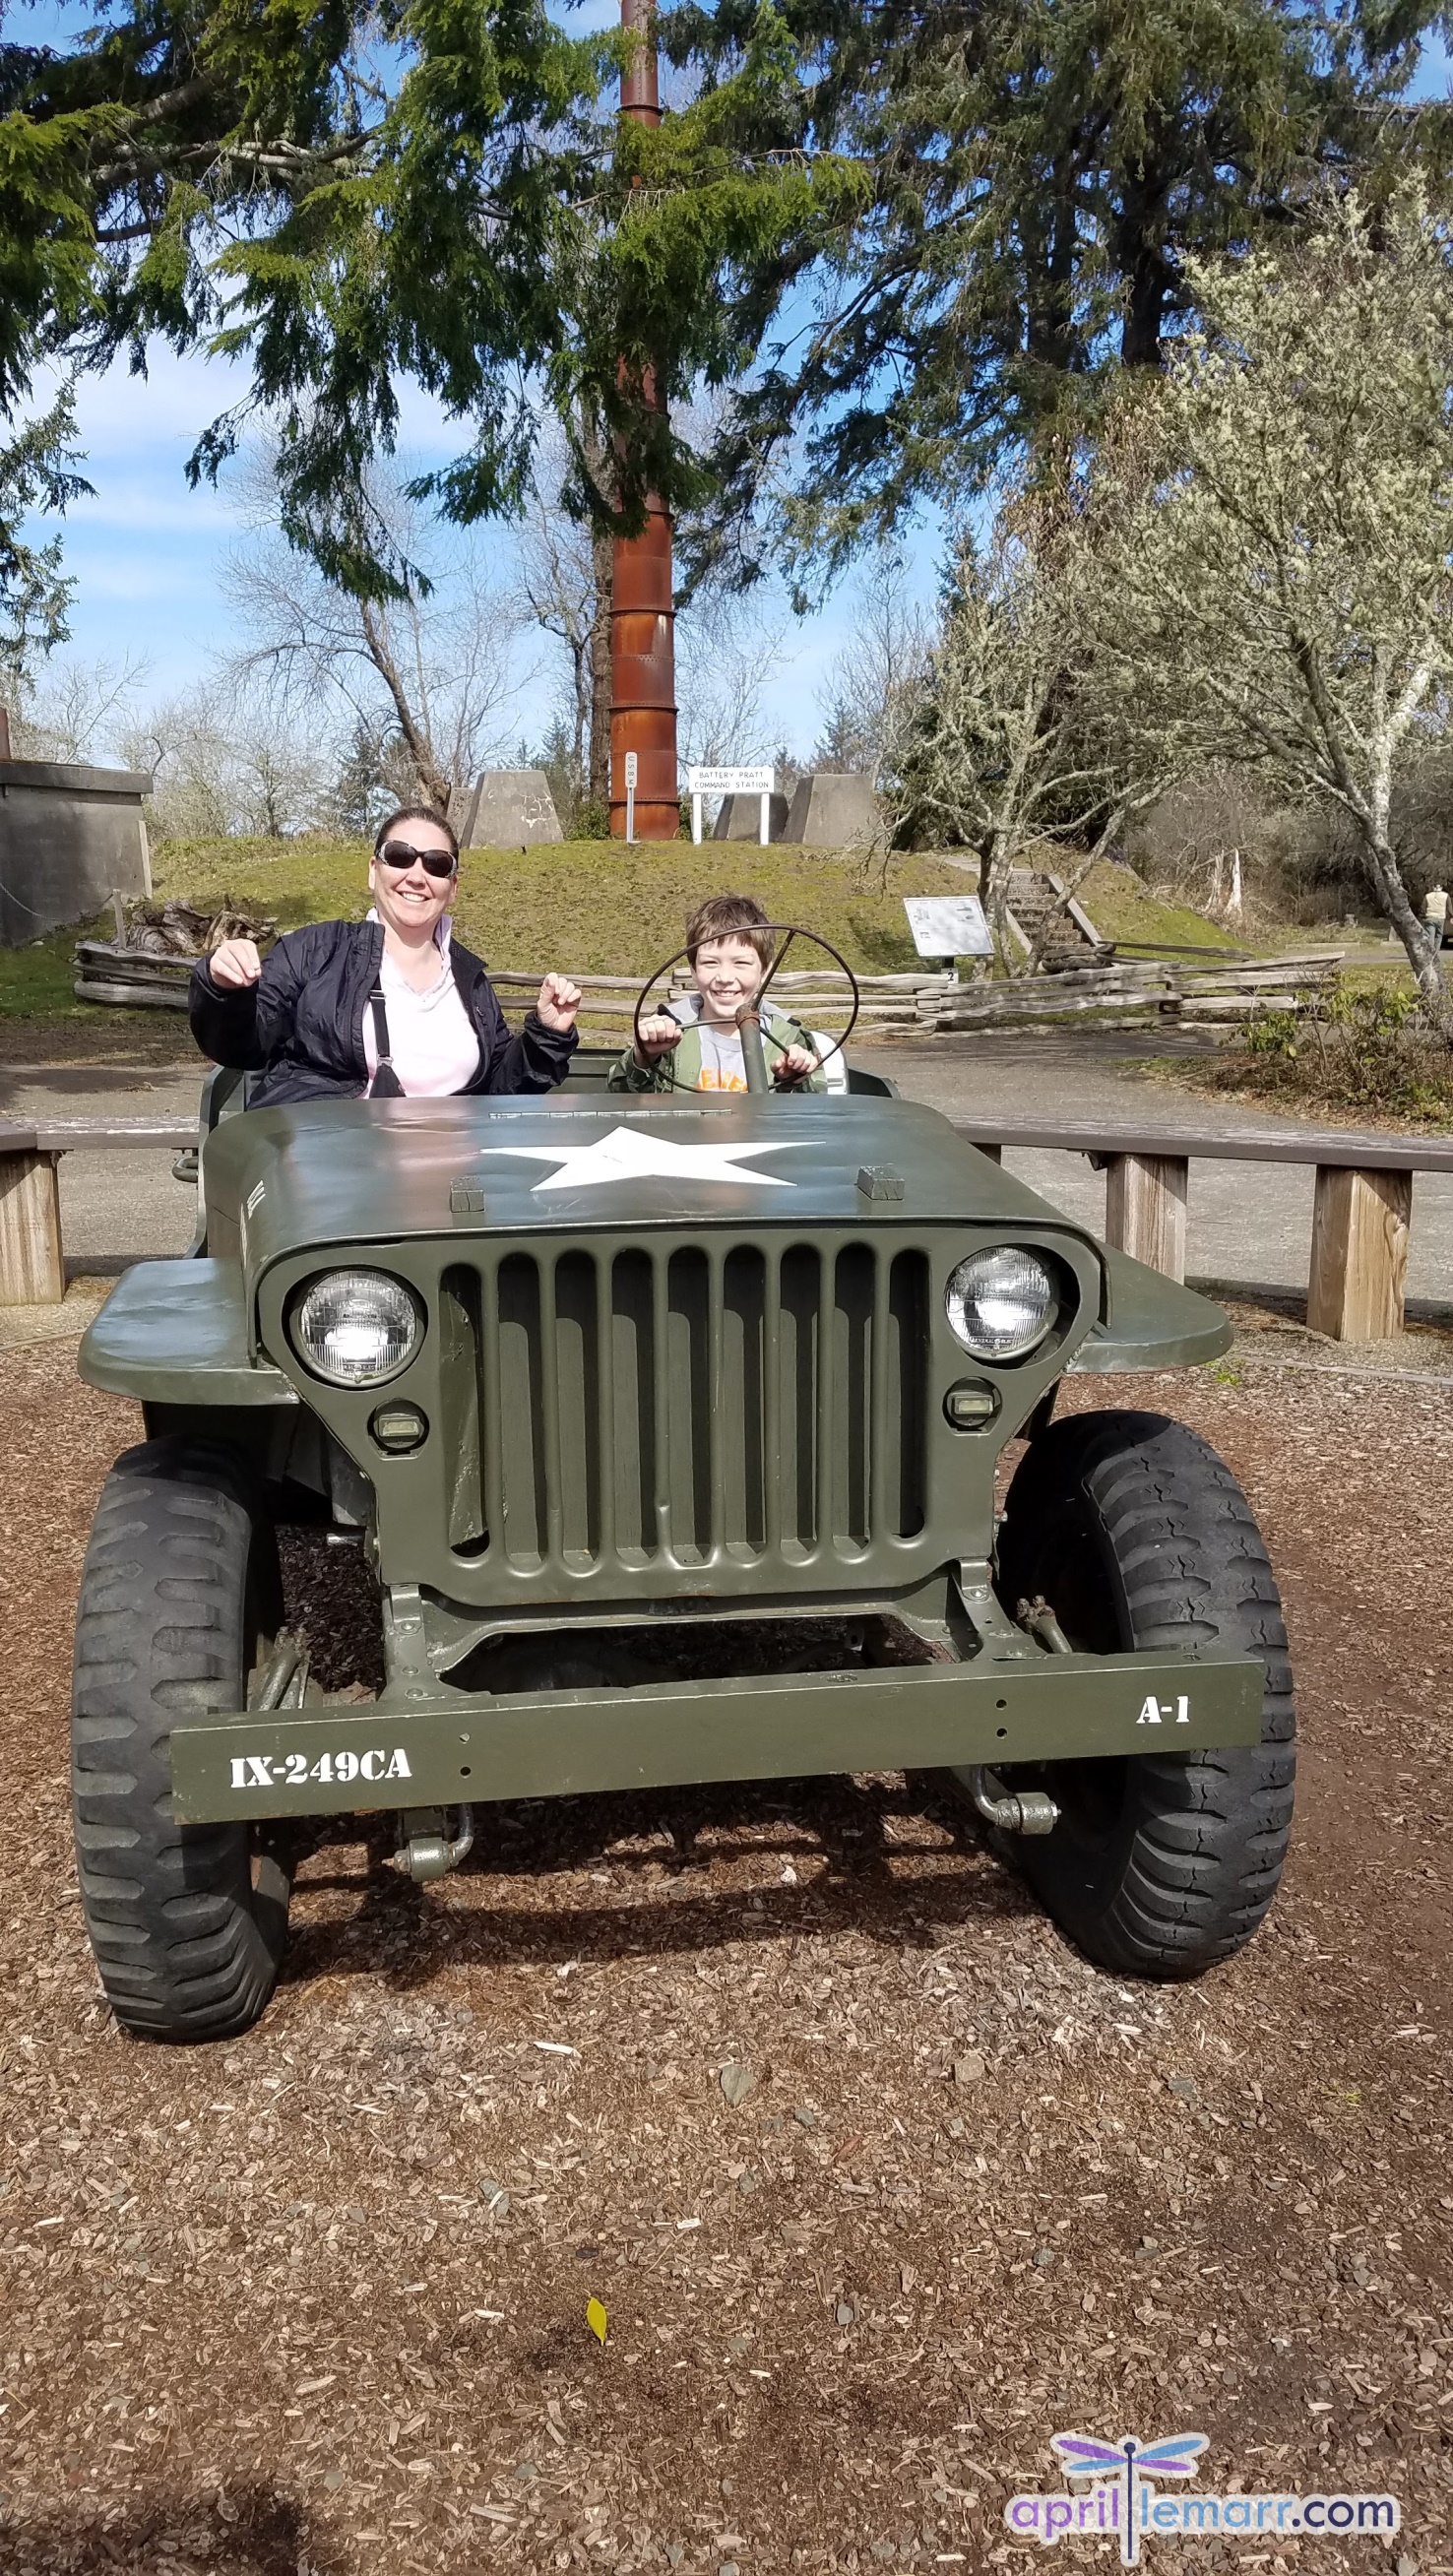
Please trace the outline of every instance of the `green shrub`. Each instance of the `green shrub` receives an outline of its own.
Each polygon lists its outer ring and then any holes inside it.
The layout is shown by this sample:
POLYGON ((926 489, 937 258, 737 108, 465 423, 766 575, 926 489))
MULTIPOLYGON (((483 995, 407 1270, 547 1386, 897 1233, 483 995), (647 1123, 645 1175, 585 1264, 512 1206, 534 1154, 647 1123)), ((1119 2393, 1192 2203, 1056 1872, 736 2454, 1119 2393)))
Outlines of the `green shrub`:
MULTIPOLYGON (((1331 1114, 1376 1117, 1404 1124, 1441 1128, 1453 1123, 1453 1055, 1422 1017, 1416 995, 1408 990, 1355 988, 1344 979, 1328 990, 1303 995, 1301 1010, 1262 1010, 1253 1017, 1241 1046, 1218 1061, 1209 1078, 1213 1089, 1240 1091, 1331 1114)), ((1185 1077, 1195 1082, 1198 1070, 1187 1067, 1185 1077)))

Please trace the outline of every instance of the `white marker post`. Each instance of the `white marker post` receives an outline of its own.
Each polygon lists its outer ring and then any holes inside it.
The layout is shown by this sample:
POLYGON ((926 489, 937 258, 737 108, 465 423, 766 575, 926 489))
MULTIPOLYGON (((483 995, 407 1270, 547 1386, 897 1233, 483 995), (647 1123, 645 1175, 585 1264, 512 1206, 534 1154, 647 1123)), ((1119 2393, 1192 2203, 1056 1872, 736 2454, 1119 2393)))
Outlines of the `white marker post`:
POLYGON ((634 843, 634 815, 635 797, 638 769, 638 754, 634 751, 628 751, 624 756, 624 767, 626 798, 626 842, 634 843))
POLYGON ((699 844, 702 839, 702 800, 705 795, 756 794, 760 799, 760 843, 764 846, 770 842, 770 805, 775 786, 775 770, 770 766, 693 766, 688 769, 688 790, 691 796, 693 842, 699 844))

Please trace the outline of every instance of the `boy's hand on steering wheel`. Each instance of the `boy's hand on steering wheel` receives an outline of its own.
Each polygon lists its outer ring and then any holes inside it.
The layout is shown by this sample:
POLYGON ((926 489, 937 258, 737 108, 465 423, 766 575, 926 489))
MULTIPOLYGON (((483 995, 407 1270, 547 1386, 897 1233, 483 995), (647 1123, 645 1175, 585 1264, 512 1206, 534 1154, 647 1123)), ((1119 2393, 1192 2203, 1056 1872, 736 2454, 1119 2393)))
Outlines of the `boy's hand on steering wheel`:
POLYGON ((259 949, 254 941, 244 938, 224 941, 212 952, 207 961, 208 970, 214 983, 224 989, 240 989, 257 983, 260 978, 262 967, 259 949))
POLYGON ((819 1059, 814 1051, 798 1046, 793 1046, 784 1050, 773 1068, 773 1081, 780 1085, 789 1085, 804 1080, 818 1069, 819 1059))
POLYGON ((633 1052, 634 1060, 639 1068, 646 1069, 679 1044, 683 1033, 681 1024, 669 1014, 659 1014, 641 1021, 633 1052))
POLYGON ((583 996, 579 985, 563 974, 549 973, 543 980, 535 1007, 538 1018, 550 1029, 563 1033, 573 1029, 583 996))

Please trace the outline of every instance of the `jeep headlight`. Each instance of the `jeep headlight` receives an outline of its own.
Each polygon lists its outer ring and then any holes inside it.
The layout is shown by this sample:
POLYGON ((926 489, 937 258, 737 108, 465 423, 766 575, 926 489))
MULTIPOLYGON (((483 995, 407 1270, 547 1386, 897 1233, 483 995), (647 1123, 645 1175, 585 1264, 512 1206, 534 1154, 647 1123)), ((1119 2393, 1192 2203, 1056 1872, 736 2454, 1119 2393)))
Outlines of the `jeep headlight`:
POLYGON ((420 1342, 424 1318, 418 1301, 402 1282, 373 1270, 344 1270, 323 1275, 310 1286, 295 1307, 291 1328, 295 1345, 309 1369, 330 1384, 345 1387, 370 1387, 395 1376, 407 1364, 420 1342))
POLYGON ((1043 1262, 1024 1248, 1009 1246, 974 1252, 956 1265, 945 1287, 945 1309, 949 1325, 958 1342, 977 1358, 987 1361, 1009 1361, 1028 1355, 1044 1337, 1053 1319, 1056 1303, 1054 1284, 1043 1262))

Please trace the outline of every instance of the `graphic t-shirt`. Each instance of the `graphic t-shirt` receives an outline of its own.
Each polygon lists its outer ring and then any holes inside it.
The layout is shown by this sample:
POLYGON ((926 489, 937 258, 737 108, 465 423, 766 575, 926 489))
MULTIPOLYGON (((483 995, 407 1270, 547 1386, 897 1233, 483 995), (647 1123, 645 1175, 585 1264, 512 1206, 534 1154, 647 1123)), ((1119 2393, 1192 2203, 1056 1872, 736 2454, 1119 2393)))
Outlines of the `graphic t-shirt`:
POLYGON ((717 1026, 703 1019, 698 1023, 701 1049, 701 1068, 696 1087, 703 1091, 746 1092, 747 1086, 741 1037, 736 1029, 717 1026))

